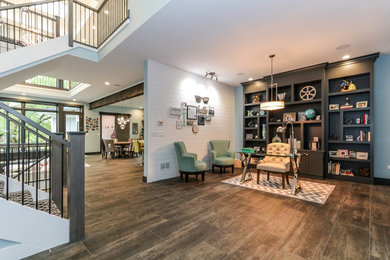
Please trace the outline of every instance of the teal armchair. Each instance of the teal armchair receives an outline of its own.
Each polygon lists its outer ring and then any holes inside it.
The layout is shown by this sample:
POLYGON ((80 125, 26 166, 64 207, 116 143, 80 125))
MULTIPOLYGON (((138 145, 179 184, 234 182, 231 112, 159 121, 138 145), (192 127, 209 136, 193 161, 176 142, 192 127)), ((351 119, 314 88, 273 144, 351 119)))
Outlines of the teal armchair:
POLYGON ((218 167, 220 168, 220 172, 222 175, 222 171, 226 171, 226 168, 230 168, 231 166, 232 172, 233 174, 234 172, 234 152, 230 150, 229 151, 230 141, 228 140, 211 140, 210 142, 212 157, 212 172, 214 172, 214 167, 218 167))
POLYGON ((202 161, 198 161, 197 158, 197 154, 188 152, 184 143, 180 141, 174 143, 175 150, 176 152, 179 169, 181 180, 185 174, 186 182, 188 182, 188 175, 196 175, 197 180, 198 178, 198 174, 202 174, 202 181, 204 181, 206 168, 206 163, 202 161))

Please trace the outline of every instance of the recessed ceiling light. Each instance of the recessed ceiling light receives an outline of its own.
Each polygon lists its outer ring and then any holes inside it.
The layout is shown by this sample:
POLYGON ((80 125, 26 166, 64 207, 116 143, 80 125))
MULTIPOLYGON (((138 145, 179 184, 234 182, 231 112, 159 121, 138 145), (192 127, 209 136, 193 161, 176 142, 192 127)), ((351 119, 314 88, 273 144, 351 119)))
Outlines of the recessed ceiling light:
POLYGON ((21 95, 26 96, 26 93, 21 93, 21 95))
POLYGON ((105 82, 104 84, 108 86, 109 84, 110 86, 110 82, 105 82))
POLYGON ((247 81, 253 81, 253 78, 251 77, 247 79, 249 80, 247 81))
POLYGON ((350 55, 345 55, 341 58, 345 60, 350 58, 350 55))
POLYGON ((109 14, 109 11, 107 10, 104 11, 105 14, 109 14))
POLYGON ((98 28, 96 26, 92 26, 92 29, 95 30, 98 28))
POLYGON ((76 101, 76 99, 72 99, 72 101, 76 101))
POLYGON ((143 109, 142 105, 141 107, 138 108, 143 109))

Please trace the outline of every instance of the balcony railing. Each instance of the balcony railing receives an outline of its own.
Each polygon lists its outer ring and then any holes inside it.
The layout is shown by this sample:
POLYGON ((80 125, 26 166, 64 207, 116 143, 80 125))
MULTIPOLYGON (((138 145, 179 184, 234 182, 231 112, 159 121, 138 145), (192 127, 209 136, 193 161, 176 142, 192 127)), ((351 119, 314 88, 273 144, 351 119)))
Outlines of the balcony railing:
POLYGON ((98 48, 110 37, 121 24, 127 20, 129 16, 128 7, 128 0, 105 0, 97 10, 75 0, 51 0, 13 5, 6 1, 0 0, 0 53, 12 50, 18 48, 31 45, 58 37, 68 35, 69 39, 69 46, 73 46, 73 42, 77 42, 91 47, 98 48))

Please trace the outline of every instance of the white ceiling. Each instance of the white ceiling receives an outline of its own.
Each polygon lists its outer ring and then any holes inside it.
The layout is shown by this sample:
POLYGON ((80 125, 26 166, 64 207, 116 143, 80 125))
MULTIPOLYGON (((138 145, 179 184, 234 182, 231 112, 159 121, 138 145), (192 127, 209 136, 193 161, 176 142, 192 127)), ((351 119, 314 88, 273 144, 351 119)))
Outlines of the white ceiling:
POLYGON ((143 80, 144 60, 151 59, 203 76, 206 71, 216 71, 219 75, 219 80, 227 85, 236 86, 250 77, 257 78, 270 74, 268 54, 276 53, 274 65, 275 73, 323 62, 340 60, 343 55, 348 54, 354 57, 377 52, 390 53, 390 1, 386 0, 369 1, 365 0, 341 0, 337 1, 321 0, 314 1, 302 0, 289 1, 283 0, 240 0, 221 0, 171 0, 168 4, 103 59, 97 63, 70 56, 66 56, 43 64, 33 70, 39 70, 38 74, 58 77, 91 84, 89 88, 73 97, 80 101, 89 102, 118 91, 143 80), (342 44, 351 44, 349 48, 342 50, 335 49, 342 44), (109 81, 111 86, 105 86, 104 81, 109 81), (114 86, 117 82, 121 86, 114 86))

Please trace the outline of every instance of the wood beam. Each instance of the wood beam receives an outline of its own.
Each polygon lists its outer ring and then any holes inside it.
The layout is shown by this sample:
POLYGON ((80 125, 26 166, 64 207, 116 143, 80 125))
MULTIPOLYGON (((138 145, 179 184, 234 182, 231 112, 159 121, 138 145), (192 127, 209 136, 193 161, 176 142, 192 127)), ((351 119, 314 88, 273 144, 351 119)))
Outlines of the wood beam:
POLYGON ((89 109, 92 110, 101 107, 116 103, 122 101, 139 96, 144 94, 144 83, 139 84, 121 91, 102 98, 98 100, 89 103, 89 109))

